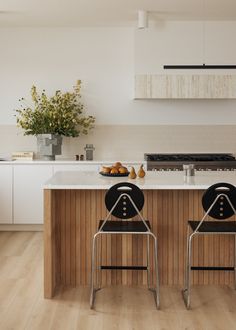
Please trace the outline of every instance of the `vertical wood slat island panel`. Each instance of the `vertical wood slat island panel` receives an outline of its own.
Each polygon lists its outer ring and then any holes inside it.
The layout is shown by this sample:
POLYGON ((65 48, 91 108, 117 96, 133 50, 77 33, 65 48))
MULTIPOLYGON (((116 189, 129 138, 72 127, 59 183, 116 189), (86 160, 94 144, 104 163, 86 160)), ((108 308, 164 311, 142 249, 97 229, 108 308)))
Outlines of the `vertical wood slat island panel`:
MULTIPOLYGON (((105 190, 45 190, 45 296, 49 297, 53 295, 54 290, 53 286, 60 285, 66 285, 77 286, 90 284, 91 266, 91 248, 92 240, 100 219, 104 219, 107 213, 104 203, 105 190)), ((198 220, 203 214, 201 203, 202 191, 198 190, 144 190, 145 198, 145 204, 142 215, 151 222, 153 231, 158 237, 158 250, 160 283, 167 285, 183 285, 184 275, 186 247, 187 219, 198 220)), ((146 263, 146 239, 142 237, 108 235, 102 238, 102 263, 116 265, 140 265, 146 263)), ((227 235, 218 236, 205 235, 200 237, 195 237, 193 241, 193 264, 204 266, 233 266, 234 258, 234 237, 227 235)), ((102 285, 118 284, 129 285, 145 285, 147 278, 145 271, 109 271, 102 271, 102 285)), ((225 271, 193 271, 193 284, 233 284, 233 272, 225 271)), ((153 261, 151 261, 152 275, 153 279, 153 261)))

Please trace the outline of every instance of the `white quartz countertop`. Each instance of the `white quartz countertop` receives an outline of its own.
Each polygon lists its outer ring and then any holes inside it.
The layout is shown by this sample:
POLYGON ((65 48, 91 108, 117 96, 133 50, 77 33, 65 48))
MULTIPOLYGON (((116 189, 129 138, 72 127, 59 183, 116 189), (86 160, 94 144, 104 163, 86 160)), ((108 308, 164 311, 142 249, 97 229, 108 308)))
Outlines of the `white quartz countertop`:
MULTIPOLYGON (((11 159, 7 160, 0 161, 0 165, 10 165, 8 164, 15 165, 23 165, 21 164, 28 165, 76 165, 80 166, 81 165, 100 165, 102 164, 111 165, 117 161, 118 160, 98 160, 88 161, 86 160, 82 161, 78 161, 71 159, 59 159, 54 161, 42 160, 38 159, 32 160, 9 160, 11 159)), ((124 165, 138 165, 142 164, 146 165, 146 161, 144 160, 121 160, 120 162, 124 165)))
POLYGON ((189 190, 202 190, 206 189, 212 184, 220 182, 227 182, 236 185, 236 171, 231 171, 227 172, 221 171, 196 171, 195 176, 187 178, 183 176, 183 171, 175 172, 147 172, 145 177, 141 179, 137 178, 132 180, 127 177, 105 177, 96 172, 74 171, 66 171, 64 172, 58 172, 54 174, 52 178, 45 183, 44 189, 94 189, 107 190, 113 185, 119 182, 130 182, 135 184, 144 190, 180 190, 184 189, 189 190))

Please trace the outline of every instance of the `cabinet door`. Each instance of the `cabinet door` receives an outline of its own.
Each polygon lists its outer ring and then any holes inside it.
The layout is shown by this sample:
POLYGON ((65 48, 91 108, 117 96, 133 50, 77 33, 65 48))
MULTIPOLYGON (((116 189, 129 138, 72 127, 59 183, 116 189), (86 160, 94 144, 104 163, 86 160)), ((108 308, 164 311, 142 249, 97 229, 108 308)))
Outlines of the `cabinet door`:
POLYGON ((62 165, 57 165, 53 166, 53 170, 55 174, 57 172, 60 171, 94 171, 98 172, 101 166, 97 164, 83 164, 79 163, 78 165, 66 165, 60 164, 62 165))
POLYGON ((43 186, 46 181, 52 176, 52 165, 15 165, 14 168, 14 224, 43 224, 43 186))
POLYGON ((1 165, 0 168, 0 223, 3 224, 11 224, 12 222, 12 166, 10 165, 1 165))
MULTIPOLYGON (((209 21, 205 23, 205 56, 204 63, 209 64, 235 64, 236 50, 235 43, 231 41, 234 40, 235 38, 236 21, 209 21)), ((226 74, 232 74, 233 71, 229 70, 226 74)))

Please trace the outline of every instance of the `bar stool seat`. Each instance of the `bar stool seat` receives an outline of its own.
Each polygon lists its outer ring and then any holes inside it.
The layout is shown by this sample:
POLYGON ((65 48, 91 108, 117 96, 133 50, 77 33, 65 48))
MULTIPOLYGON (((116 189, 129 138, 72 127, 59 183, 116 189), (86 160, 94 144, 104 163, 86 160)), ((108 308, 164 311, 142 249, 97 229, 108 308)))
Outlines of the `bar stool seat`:
MULTIPOLYGON (((110 232, 108 231, 115 232, 117 231, 122 232, 146 232, 147 230, 147 228, 143 222, 144 221, 120 221, 116 220, 118 221, 106 221, 102 229, 105 232, 110 232)), ((99 225, 99 229, 101 228, 104 222, 104 220, 100 220, 99 225)), ((151 229, 150 222, 146 220, 145 221, 145 222, 150 230, 151 229)))
MULTIPOLYGON (((202 233, 204 232, 211 233, 209 232, 215 233, 219 232, 224 233, 235 233, 236 231, 236 225, 235 221, 226 221, 222 222, 214 221, 204 221, 199 228, 199 230, 198 231, 202 233)), ((201 221, 193 221, 189 220, 188 223, 192 230, 193 231, 195 231, 199 225, 201 221)))

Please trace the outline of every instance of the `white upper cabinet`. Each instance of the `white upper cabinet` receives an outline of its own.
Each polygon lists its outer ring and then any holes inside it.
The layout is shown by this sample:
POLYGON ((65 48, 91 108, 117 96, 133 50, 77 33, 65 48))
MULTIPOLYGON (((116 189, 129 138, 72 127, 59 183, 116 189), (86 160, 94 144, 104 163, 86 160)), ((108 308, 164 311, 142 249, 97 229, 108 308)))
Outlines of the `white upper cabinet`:
POLYGON ((202 27, 201 22, 185 22, 163 21, 156 25, 156 27, 140 30, 136 30, 135 35, 135 74, 161 74, 168 73, 163 69, 163 65, 168 64, 202 64, 203 50, 202 27))
POLYGON ((12 222, 12 166, 5 165, 1 165, 0 168, 0 210, 1 208, 0 215, 0 224, 11 224, 12 222))
POLYGON ((43 224, 43 186, 46 181, 52 176, 53 172, 52 165, 48 165, 15 165, 14 168, 14 224, 43 224))
MULTIPOLYGON (((235 37, 236 25, 236 21, 181 21, 162 21, 154 27, 135 31, 135 75, 150 74, 164 74, 173 73, 173 70, 164 70, 162 65, 175 64, 173 65, 190 64, 236 64, 236 45, 234 41, 235 37)), ((229 70, 225 71, 211 69, 210 71, 194 70, 183 70, 185 74, 198 74, 202 73, 211 74, 232 74, 236 72, 229 70)), ((173 74, 179 74, 183 72, 175 70, 173 74)))
MULTIPOLYGON (((208 64, 236 64, 236 46, 235 41, 236 25, 235 21, 214 21, 210 22, 205 22, 205 38, 204 42, 205 56, 205 62, 208 64)), ((236 73, 236 70, 233 71, 236 73)))

